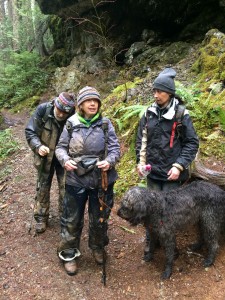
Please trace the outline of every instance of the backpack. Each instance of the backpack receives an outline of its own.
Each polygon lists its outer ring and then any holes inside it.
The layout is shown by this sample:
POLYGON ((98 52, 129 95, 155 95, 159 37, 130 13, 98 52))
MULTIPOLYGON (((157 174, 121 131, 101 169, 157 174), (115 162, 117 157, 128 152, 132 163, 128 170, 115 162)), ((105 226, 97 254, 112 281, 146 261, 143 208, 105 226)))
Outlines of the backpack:
MULTIPOLYGON (((101 127, 104 133, 104 135, 106 139, 106 143, 108 143, 108 121, 107 119, 103 117, 102 120, 102 125, 101 127)), ((69 134, 69 138, 71 139, 73 129, 78 125, 72 126, 70 121, 67 120, 66 124, 66 128, 69 134)))
MULTIPOLYGON (((107 157, 108 151, 108 119, 103 117, 102 119, 102 123, 101 127, 103 131, 105 139, 105 150, 104 157, 107 157)), ((68 132, 69 136, 69 139, 71 139, 73 130, 76 126, 77 125, 73 126, 72 126, 70 121, 67 121, 66 124, 66 128, 68 132)))
POLYGON ((52 101, 47 104, 45 113, 43 117, 42 118, 43 125, 46 123, 48 119, 53 106, 53 101, 52 101))

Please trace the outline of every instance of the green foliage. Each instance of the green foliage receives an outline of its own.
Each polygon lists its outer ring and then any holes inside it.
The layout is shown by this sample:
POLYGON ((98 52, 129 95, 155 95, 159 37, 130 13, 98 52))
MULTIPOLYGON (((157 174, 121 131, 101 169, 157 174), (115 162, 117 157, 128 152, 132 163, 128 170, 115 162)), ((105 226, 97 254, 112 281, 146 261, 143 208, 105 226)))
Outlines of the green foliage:
POLYGON ((193 90, 192 90, 189 88, 185 88, 180 82, 176 81, 176 94, 184 101, 186 105, 191 105, 196 101, 198 100, 199 96, 199 91, 193 90))
POLYGON ((26 51, 19 54, 15 53, 11 53, 10 61, 3 70, 0 74, 0 107, 5 107, 10 108, 19 102, 41 91, 46 87, 48 76, 47 72, 41 69, 40 65, 41 61, 39 56, 35 53, 31 53, 26 51))
POLYGON ((116 182, 115 187, 116 196, 119 197, 130 187, 137 184, 139 179, 138 176, 137 172, 135 168, 136 167, 135 156, 134 150, 130 149, 132 150, 127 151, 122 155, 121 160, 119 164, 117 169, 118 169, 119 178, 116 182))
POLYGON ((224 132, 225 132, 225 110, 220 107, 218 107, 218 114, 221 127, 224 132))
POLYGON ((130 105, 132 106, 124 107, 120 108, 115 114, 114 116, 117 114, 121 115, 122 112, 125 111, 127 112, 124 114, 118 119, 116 119, 117 124, 120 131, 125 128, 126 128, 127 125, 131 123, 130 120, 132 117, 137 117, 138 115, 138 119, 136 118, 136 123, 137 123, 144 113, 148 106, 146 105, 130 105))
POLYGON ((135 88, 137 84, 141 83, 144 80, 139 78, 140 77, 135 77, 133 81, 128 81, 123 84, 119 85, 115 88, 114 88, 112 92, 116 94, 120 94, 127 91, 128 89, 135 88))
POLYGON ((2 159, 6 157, 15 152, 18 148, 18 144, 13 138, 12 133, 10 129, 6 129, 2 131, 0 131, 0 159, 2 159))

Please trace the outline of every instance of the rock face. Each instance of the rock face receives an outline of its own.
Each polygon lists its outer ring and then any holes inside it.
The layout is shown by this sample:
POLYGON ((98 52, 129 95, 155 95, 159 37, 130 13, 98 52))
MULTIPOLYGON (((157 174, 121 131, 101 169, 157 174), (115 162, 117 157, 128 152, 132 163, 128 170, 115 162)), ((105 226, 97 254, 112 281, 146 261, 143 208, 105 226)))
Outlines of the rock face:
POLYGON ((208 30, 214 28, 225 31, 224 15, 225 9, 224 1, 214 0, 206 0, 194 1, 186 0, 182 1, 178 0, 138 0, 113 0, 107 1, 93 0, 36 0, 43 13, 53 15, 60 17, 64 21, 58 22, 53 18, 50 23, 50 27, 52 32, 56 49, 64 48, 68 61, 64 61, 64 64, 69 63, 72 58, 78 54, 83 53, 91 52, 91 55, 101 52, 106 59, 114 57, 118 63, 124 63, 125 60, 130 61, 130 58, 125 57, 125 53, 133 43, 143 41, 150 45, 156 45, 171 41, 175 42, 180 40, 185 41, 201 41, 208 30))

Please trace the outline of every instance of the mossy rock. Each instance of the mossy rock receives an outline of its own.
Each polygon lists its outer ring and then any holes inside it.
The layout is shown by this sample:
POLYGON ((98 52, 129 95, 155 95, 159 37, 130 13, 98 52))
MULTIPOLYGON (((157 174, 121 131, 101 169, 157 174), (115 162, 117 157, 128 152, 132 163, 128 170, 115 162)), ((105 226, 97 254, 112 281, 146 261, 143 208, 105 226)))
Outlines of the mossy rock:
POLYGON ((31 97, 24 100, 25 101, 19 102, 16 106, 15 105, 12 109, 13 112, 17 112, 21 111, 25 109, 30 110, 34 109, 39 103, 40 101, 40 96, 36 96, 38 95, 31 97))
POLYGON ((212 30, 211 30, 207 33, 205 38, 203 42, 203 46, 200 50, 199 57, 191 69, 198 73, 204 73, 204 77, 202 81, 207 77, 210 78, 221 78, 221 71, 222 73, 224 69, 225 55, 225 35, 217 30, 216 29, 212 30))

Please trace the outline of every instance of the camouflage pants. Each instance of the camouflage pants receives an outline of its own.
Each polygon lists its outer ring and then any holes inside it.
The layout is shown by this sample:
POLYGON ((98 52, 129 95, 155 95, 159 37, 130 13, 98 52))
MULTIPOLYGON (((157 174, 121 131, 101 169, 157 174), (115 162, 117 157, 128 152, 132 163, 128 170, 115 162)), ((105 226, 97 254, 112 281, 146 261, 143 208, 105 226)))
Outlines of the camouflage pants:
POLYGON ((95 249, 103 249, 109 242, 107 234, 108 227, 107 220, 110 214, 110 210, 113 206, 113 184, 108 187, 108 188, 105 200, 107 207, 104 212, 104 221, 100 222, 101 213, 100 210, 100 205, 98 197, 98 189, 90 189, 80 188, 72 186, 66 185, 65 195, 63 205, 63 213, 61 219, 61 241, 59 246, 58 251, 69 249, 75 249, 75 248, 79 250, 80 246, 80 240, 82 231, 84 224, 84 216, 86 203, 88 199, 89 228, 89 247, 94 250, 95 249))
POLYGON ((38 183, 37 194, 36 192, 34 211, 34 217, 36 221, 47 221, 49 216, 50 200, 50 191, 54 174, 55 172, 57 178, 59 195, 58 196, 58 207, 60 215, 61 215, 62 209, 62 205, 64 194, 65 189, 64 174, 64 170, 56 158, 52 160, 52 163, 49 172, 46 172, 45 168, 43 168, 43 170, 40 175, 39 173, 38 183))

